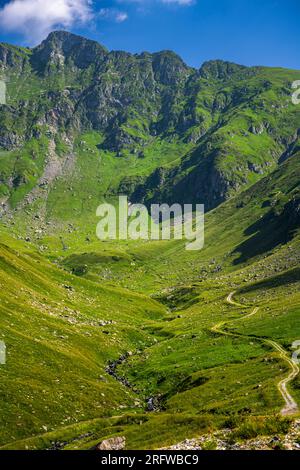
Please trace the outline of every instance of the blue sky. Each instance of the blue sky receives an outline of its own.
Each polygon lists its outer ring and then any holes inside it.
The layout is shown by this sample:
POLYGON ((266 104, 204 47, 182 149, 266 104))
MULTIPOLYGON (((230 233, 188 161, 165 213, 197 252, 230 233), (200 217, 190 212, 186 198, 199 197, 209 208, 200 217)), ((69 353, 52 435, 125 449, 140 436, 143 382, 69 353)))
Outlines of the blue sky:
POLYGON ((0 0, 0 41, 32 46, 39 43, 51 30, 64 29, 95 39, 110 49, 119 49, 131 52, 152 51, 171 49, 178 53, 189 65, 199 67, 205 60, 218 59, 228 60, 247 65, 260 65, 279 66, 300 69, 300 0, 93 0, 0 0))

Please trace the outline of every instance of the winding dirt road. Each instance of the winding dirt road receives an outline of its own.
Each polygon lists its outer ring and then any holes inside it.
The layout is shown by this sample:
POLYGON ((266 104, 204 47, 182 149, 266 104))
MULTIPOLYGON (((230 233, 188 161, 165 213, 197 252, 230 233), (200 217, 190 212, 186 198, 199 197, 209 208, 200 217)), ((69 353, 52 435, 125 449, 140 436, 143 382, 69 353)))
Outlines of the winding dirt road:
MULTIPOLYGON (((281 415, 291 415, 297 413, 299 410, 298 405, 286 387, 300 372, 299 366, 292 360, 282 346, 276 342, 268 339, 255 337, 254 339, 264 342, 274 348, 279 354, 282 359, 286 361, 291 369, 289 375, 280 381, 277 386, 285 402, 285 406, 281 411, 281 415)), ((219 322, 211 328, 213 332, 228 336, 243 337, 253 337, 231 332, 223 329, 225 324, 236 322, 254 316, 258 311, 260 307, 255 307, 250 313, 233 320, 219 322)), ((235 291, 233 291, 226 298, 227 303, 238 307, 245 308, 245 306, 236 302, 233 298, 235 291)))
POLYGON ((265 340, 265 342, 269 344, 275 348, 279 353, 282 358, 287 362, 292 370, 288 376, 280 381, 277 386, 285 401, 286 405, 281 411, 281 415, 289 415, 294 414, 298 412, 298 405, 287 389, 287 384, 291 382, 298 374, 300 370, 298 365, 289 357, 287 352, 280 345, 274 341, 270 340, 265 340))

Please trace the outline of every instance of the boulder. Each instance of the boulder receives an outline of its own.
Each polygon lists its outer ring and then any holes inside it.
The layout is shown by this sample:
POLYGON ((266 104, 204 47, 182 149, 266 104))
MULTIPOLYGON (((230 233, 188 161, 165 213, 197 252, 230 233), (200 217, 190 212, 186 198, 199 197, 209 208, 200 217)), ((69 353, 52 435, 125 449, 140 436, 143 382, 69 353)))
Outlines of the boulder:
POLYGON ((125 437, 118 436, 116 437, 110 438, 103 441, 96 445, 95 450, 122 450, 125 448, 125 444, 126 440, 125 437))

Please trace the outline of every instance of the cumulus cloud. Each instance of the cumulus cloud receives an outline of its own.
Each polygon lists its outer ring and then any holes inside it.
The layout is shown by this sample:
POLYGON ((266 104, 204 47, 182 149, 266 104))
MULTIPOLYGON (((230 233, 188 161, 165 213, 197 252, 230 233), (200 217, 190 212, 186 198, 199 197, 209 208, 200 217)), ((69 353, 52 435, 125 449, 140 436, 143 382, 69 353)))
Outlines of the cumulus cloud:
MULTIPOLYGON (((79 24, 90 24, 91 20, 99 16, 118 23, 121 23, 128 19, 128 14, 116 8, 102 8, 97 14, 94 7, 99 1, 87 0, 9 0, 0 10, 0 27, 3 31, 22 34, 30 45, 36 44, 46 37, 52 31, 59 28, 70 29, 79 24)), ((134 3, 138 4, 140 8, 160 3, 162 4, 182 6, 189 6, 194 4, 197 0, 114 0, 118 3, 134 3)))
POLYGON ((70 28, 78 23, 86 23, 93 18, 92 4, 91 0, 12 0, 3 7, 0 11, 0 25, 2 29, 8 32, 21 33, 26 37, 29 43, 33 44, 41 40, 54 29, 59 27, 66 28, 70 28))
POLYGON ((106 19, 116 21, 114 22, 121 23, 128 19, 128 15, 126 12, 120 11, 116 9, 112 8, 101 8, 99 12, 99 16, 106 19))

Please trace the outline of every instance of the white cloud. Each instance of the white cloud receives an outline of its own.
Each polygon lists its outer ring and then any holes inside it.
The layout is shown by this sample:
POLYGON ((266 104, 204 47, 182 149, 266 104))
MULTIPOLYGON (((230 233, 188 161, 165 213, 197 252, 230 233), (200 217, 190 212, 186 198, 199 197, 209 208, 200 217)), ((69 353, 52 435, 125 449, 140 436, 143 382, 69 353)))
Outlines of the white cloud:
POLYGON ((59 27, 68 28, 72 27, 77 23, 85 23, 93 19, 92 4, 91 0, 12 0, 3 7, 0 11, 0 25, 5 31, 19 33, 23 34, 31 45, 43 39, 54 29, 59 27))
POLYGON ((195 2, 195 0, 161 0, 162 3, 167 4, 176 4, 182 6, 189 6, 194 4, 195 2))
POLYGON ((128 14, 125 12, 117 10, 113 8, 102 8, 101 10, 100 8, 99 15, 102 17, 107 19, 112 20, 118 23, 121 23, 128 19, 128 14))
POLYGON ((116 15, 115 20, 118 22, 122 22, 128 19, 128 14, 124 12, 118 12, 116 15))

